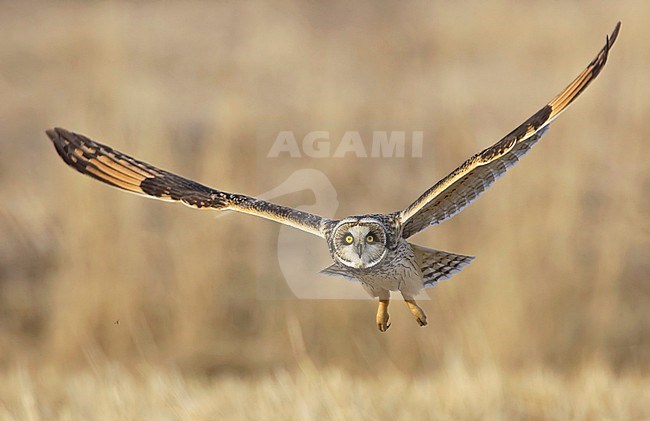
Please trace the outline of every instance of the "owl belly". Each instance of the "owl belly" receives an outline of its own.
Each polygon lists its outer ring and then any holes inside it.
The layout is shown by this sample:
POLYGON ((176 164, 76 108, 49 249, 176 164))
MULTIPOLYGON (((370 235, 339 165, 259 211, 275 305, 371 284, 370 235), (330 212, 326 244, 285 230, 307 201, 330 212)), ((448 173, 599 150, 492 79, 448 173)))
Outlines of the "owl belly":
POLYGON ((423 283, 422 272, 416 263, 415 256, 409 244, 404 241, 395 251, 388 254, 384 261, 367 271, 358 274, 357 277, 362 284, 364 288, 371 296, 378 297, 382 292, 389 291, 399 291, 408 297, 412 297, 418 294, 423 288, 423 283))

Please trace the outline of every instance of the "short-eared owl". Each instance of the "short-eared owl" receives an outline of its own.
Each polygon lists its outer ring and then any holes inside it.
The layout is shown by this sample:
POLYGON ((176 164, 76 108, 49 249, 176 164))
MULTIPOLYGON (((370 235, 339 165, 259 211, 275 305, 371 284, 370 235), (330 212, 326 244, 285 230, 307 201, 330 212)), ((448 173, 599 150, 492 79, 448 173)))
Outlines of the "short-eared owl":
POLYGON ((376 321, 380 332, 389 328, 388 305, 391 291, 399 291, 420 326, 427 325, 426 315, 413 299, 421 290, 449 277, 471 262, 473 257, 440 251, 408 243, 407 239, 427 227, 438 224, 459 213, 528 152, 547 130, 550 124, 597 76, 603 68, 620 29, 619 22, 605 45, 595 58, 577 78, 556 97, 518 127, 492 146, 473 156, 402 210, 387 214, 371 214, 347 217, 339 220, 329 219, 247 196, 214 189, 147 164, 83 136, 60 128, 46 130, 60 157, 69 165, 78 171, 112 186, 141 195, 169 201, 176 201, 200 209, 231 210, 254 215, 294 227, 323 238, 326 242, 334 263, 321 272, 336 275, 359 281, 368 293, 379 299, 376 321))

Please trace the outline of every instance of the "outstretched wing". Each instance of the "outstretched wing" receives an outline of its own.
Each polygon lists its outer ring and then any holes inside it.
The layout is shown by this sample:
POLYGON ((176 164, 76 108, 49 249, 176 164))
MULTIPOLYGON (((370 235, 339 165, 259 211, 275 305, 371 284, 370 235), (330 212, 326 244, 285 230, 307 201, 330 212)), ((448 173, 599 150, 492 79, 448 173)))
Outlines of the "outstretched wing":
POLYGON ((202 209, 231 210, 258 216, 297 228, 323 238, 320 228, 321 223, 327 221, 322 217, 247 196, 219 191, 147 164, 79 134, 59 128, 46 131, 61 158, 70 166, 80 172, 114 187, 147 197, 168 201, 180 202, 191 207, 202 209))
POLYGON ((608 54, 616 39, 620 28, 620 21, 606 40, 606 44, 591 63, 586 68, 566 89, 522 124, 494 145, 473 156, 423 194, 413 203, 397 214, 403 226, 402 237, 407 238, 431 225, 435 225, 457 214, 474 200, 530 150, 546 131, 550 123, 572 103, 575 98, 594 80, 603 68, 608 58, 608 54))

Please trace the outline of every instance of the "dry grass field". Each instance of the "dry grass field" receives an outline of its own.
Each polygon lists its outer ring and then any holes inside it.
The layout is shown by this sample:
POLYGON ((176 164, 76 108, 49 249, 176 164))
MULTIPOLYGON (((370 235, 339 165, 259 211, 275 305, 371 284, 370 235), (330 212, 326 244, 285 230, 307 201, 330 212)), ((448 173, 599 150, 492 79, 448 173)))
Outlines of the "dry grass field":
POLYGON ((650 398, 649 381, 636 377, 617 377, 604 367, 595 365, 585 366, 569 380, 547 370, 529 370, 506 375, 493 367, 470 369, 457 360, 447 360, 444 369, 426 375, 408 376, 389 370, 366 377, 353 376, 343 370, 334 368, 318 369, 307 363, 291 373, 284 370, 251 378, 227 374, 209 378, 184 376, 173 370, 147 367, 134 372, 106 364, 91 371, 65 376, 54 370, 43 370, 34 378, 23 370, 13 370, 1 377, 4 406, 0 408, 0 416, 7 419, 35 420, 40 419, 134 419, 252 419, 314 420, 383 419, 389 420, 524 419, 582 420, 605 419, 641 420, 650 416, 647 403, 650 398))
MULTIPOLYGON (((293 2, 2 2, 0 17, 0 324, 0 416, 7 419, 503 419, 650 419, 650 152, 648 147, 650 104, 650 6, 640 2, 293 2), (56 155, 43 130, 56 125, 78 131, 159 166, 225 190, 253 194, 273 189, 298 169, 315 169, 327 175, 336 190, 337 216, 399 210, 468 157, 499 139, 558 93, 593 58, 618 19, 624 24, 604 72, 521 163, 461 215, 412 239, 418 244, 479 257, 464 271, 428 292, 432 300, 423 302, 430 326, 419 328, 400 302, 391 304, 392 329, 381 335, 374 325, 375 303, 369 300, 298 300, 287 286, 278 259, 278 225, 238 215, 215 219, 215 215, 120 193, 67 169, 56 155), (280 131, 291 131, 299 139, 314 130, 329 132, 333 149, 346 131, 358 131, 366 142, 374 131, 423 132, 423 152, 420 158, 267 158, 268 152, 280 131)), ((292 207, 314 202, 314 195, 302 190, 276 199, 292 207)), ((296 264, 328 265, 320 256, 306 258, 296 246, 296 264)))

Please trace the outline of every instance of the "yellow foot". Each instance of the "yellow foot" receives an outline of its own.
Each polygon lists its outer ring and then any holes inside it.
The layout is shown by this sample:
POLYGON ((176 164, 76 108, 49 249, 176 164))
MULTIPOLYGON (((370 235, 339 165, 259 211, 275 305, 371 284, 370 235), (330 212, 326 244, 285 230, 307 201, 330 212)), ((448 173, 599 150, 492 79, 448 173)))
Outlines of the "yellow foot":
POLYGON ((378 328, 380 332, 385 332, 390 327, 388 310, 387 312, 389 300, 380 300, 379 303, 376 317, 376 321, 378 328))
POLYGON ((380 332, 384 332, 388 330, 388 329, 391 325, 388 321, 388 315, 385 320, 381 321, 378 320, 377 323, 378 328, 380 332))
POLYGON ((419 326, 425 326, 428 324, 426 315, 422 309, 416 304, 415 300, 405 300, 406 303, 409 309, 415 318, 419 326))

